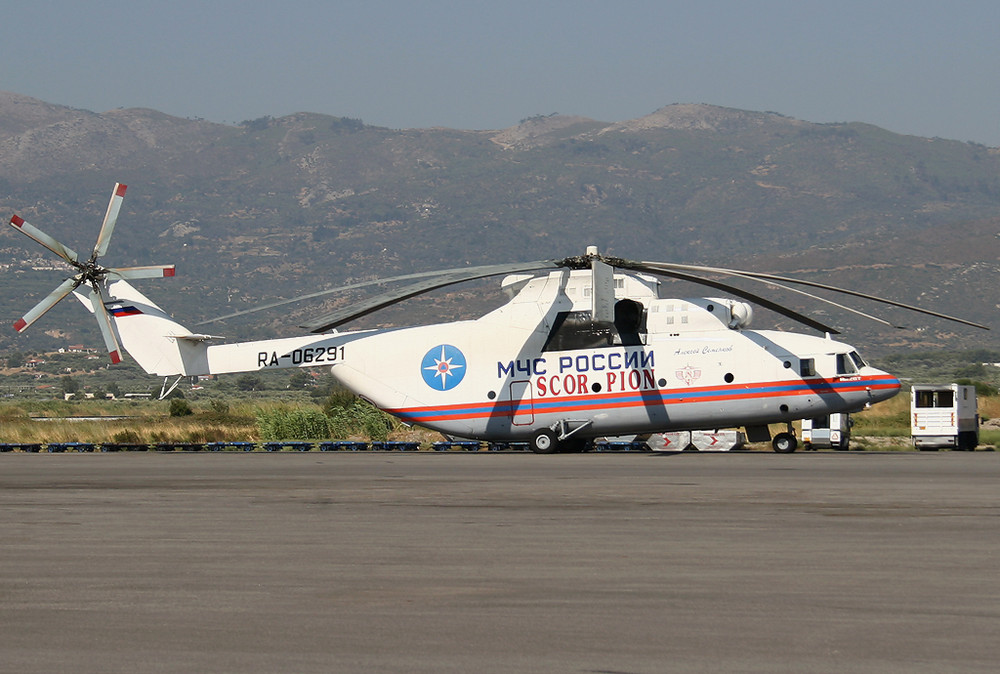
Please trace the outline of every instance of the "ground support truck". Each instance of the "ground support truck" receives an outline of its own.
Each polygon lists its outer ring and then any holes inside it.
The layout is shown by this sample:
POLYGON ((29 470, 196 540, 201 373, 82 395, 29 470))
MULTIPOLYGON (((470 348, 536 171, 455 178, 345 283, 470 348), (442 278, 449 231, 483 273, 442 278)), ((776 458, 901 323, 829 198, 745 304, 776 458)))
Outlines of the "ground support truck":
POLYGON ((970 385, 950 384, 941 385, 915 384, 911 390, 911 434, 914 446, 922 450, 948 448, 973 451, 979 443, 979 421, 977 397, 975 387, 970 385))

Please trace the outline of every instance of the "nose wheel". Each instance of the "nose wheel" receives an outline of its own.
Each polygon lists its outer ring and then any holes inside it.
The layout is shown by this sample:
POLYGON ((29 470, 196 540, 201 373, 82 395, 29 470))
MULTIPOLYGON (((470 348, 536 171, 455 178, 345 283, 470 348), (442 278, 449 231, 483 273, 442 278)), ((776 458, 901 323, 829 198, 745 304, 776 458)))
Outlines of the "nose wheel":
POLYGON ((532 436, 531 443, 531 448, 534 453, 541 454, 550 454, 556 452, 559 444, 557 436, 555 432, 549 429, 541 429, 532 436))

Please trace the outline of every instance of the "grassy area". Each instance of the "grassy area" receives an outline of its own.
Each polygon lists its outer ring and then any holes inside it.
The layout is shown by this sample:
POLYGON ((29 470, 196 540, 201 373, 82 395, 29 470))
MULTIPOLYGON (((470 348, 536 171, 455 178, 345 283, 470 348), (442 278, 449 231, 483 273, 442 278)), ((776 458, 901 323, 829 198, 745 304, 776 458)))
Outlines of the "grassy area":
MULTIPOLYGON (((267 420, 296 413, 324 416, 324 405, 304 401, 290 403, 280 399, 228 400, 212 399, 187 403, 190 414, 170 416, 170 401, 147 400, 139 401, 83 400, 27 400, 0 402, 0 443, 59 443, 63 442, 148 444, 159 443, 254 442, 279 438, 266 437, 267 420)), ((338 439, 419 441, 428 443, 441 439, 440 435, 425 430, 405 428, 382 413, 371 409, 358 409, 352 397, 348 402, 352 405, 347 420, 341 409, 329 410, 332 422, 331 433, 338 439), (385 419, 377 429, 379 419, 385 419)), ((303 438, 282 438, 324 440, 331 437, 303 438)))
POLYGON ((12 443, 86 442, 181 442, 246 441, 255 439, 256 429, 254 410, 245 405, 231 407, 228 412, 220 413, 211 407, 194 408, 194 414, 176 417, 169 416, 169 404, 165 401, 114 401, 94 400, 72 401, 32 401, 0 403, 0 441, 12 443))

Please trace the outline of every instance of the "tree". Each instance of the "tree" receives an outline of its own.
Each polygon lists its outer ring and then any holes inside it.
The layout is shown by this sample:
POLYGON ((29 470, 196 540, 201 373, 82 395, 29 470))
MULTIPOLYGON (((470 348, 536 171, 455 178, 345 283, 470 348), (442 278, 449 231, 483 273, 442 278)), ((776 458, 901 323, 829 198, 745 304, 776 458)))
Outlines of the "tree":
POLYGON ((308 373, 301 370, 298 370, 292 374, 289 380, 289 387, 293 389, 300 389, 305 387, 312 382, 312 378, 308 373))
POLYGON ((63 392, 67 394, 74 394, 78 392, 80 388, 79 384, 73 377, 66 375, 61 378, 61 384, 63 392))
POLYGON ((252 374, 244 374, 237 378, 236 383, 237 388, 242 391, 255 391, 260 389, 262 385, 262 380, 258 375, 252 374))

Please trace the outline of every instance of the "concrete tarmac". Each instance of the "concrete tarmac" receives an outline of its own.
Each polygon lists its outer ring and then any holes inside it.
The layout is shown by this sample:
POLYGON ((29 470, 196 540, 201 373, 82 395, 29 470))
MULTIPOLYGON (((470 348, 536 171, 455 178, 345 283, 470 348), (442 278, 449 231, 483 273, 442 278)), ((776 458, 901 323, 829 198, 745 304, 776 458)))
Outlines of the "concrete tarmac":
POLYGON ((704 672, 994 672, 1000 659, 1000 455, 993 453, 795 453, 565 455, 426 453, 0 454, 0 672, 208 672, 544 672, 611 673, 704 672))

